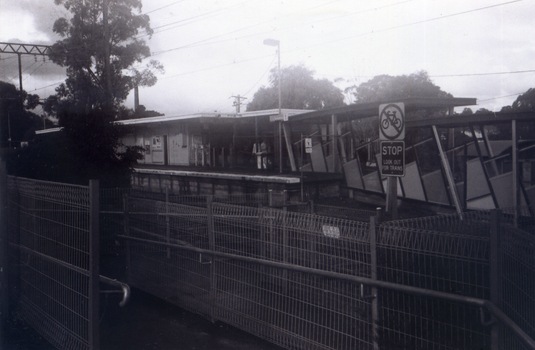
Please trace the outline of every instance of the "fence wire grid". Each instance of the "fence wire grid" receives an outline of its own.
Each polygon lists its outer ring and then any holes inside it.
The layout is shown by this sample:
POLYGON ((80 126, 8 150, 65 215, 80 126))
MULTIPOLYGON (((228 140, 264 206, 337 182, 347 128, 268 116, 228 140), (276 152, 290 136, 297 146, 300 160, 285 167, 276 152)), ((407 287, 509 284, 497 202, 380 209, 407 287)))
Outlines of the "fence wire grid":
POLYGON ((88 349, 92 347, 90 329, 91 316, 90 303, 90 285, 89 188, 13 177, 8 177, 9 236, 11 268, 10 273, 10 299, 16 300, 17 313, 43 336, 48 341, 58 349, 88 349))
MULTIPOLYGON (((156 245, 149 241, 164 242, 242 256, 381 280, 426 289, 489 300, 490 292, 489 235, 491 212, 463 213, 463 217, 450 215, 382 223, 378 226, 375 243, 370 242, 370 223, 272 208, 253 201, 247 206, 227 198, 216 199, 209 196, 173 196, 160 193, 156 199, 123 192, 115 202, 120 204, 106 214, 115 219, 127 236, 144 239, 148 242, 120 240, 125 247, 130 282, 137 287, 210 319, 223 321, 289 349, 388 349, 397 348, 426 349, 491 349, 490 327, 482 327, 479 308, 386 290, 379 290, 334 279, 315 276, 228 258, 217 258, 185 250, 156 245)), ((508 312, 533 338, 533 284, 503 279, 500 286, 508 290, 501 293, 510 299, 508 312)), ((534 246, 533 233, 525 231, 530 225, 524 217, 523 227, 513 240, 521 245, 534 246)), ((500 348, 509 349, 509 343, 522 350, 523 345, 503 327, 500 348)), ((533 276, 532 256, 527 251, 523 261, 507 268, 512 270, 520 266, 533 276)), ((502 252, 503 267, 501 276, 515 277, 506 270, 505 260, 511 261, 503 247, 502 252)), ((510 215, 506 212, 503 219, 505 225, 510 215)))

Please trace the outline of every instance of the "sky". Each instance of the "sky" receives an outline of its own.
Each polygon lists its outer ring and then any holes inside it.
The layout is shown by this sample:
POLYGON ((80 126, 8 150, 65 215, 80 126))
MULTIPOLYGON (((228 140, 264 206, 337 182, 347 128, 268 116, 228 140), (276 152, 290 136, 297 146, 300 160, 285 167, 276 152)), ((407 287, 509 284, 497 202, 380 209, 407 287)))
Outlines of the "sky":
MULTIPOLYGON (((535 84, 535 1, 529 0, 288 0, 144 0, 141 12, 149 15, 154 35, 142 37, 150 48, 153 55, 141 63, 140 68, 154 58, 164 65, 165 73, 158 75, 158 84, 140 89, 140 103, 148 109, 171 115, 210 112, 230 113, 235 111, 233 95, 245 97, 243 103, 249 102, 260 87, 269 85, 269 70, 277 66, 277 47, 262 44, 265 38, 280 41, 281 66, 303 65, 315 71, 315 78, 332 80, 342 90, 349 86, 362 84, 378 75, 407 75, 425 70, 437 86, 456 97, 478 98, 478 105, 471 107, 474 111, 481 108, 499 111, 535 84)), ((50 45, 61 39, 52 30, 55 19, 70 15, 66 8, 54 4, 54 0, 0 0, 0 42, 50 45)), ((44 99, 54 93, 54 89, 66 78, 64 69, 55 65, 44 56, 24 56, 22 61, 23 89, 44 99)), ((17 55, 0 54, 0 80, 19 85, 17 55)), ((126 101, 126 107, 133 108, 133 91, 126 101)), ((349 94, 345 102, 352 102, 349 94)))

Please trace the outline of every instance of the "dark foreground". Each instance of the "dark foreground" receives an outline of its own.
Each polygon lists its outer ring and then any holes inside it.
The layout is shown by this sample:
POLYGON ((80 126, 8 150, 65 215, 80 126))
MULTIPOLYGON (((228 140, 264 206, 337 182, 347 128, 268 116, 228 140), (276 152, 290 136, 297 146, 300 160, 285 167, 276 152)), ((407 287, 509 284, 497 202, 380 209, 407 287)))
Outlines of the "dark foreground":
MULTIPOLYGON (((213 323, 202 317, 184 310, 139 290, 133 289, 131 298, 128 304, 122 308, 117 305, 121 298, 115 294, 101 295, 100 345, 103 350, 139 349, 148 350, 207 350, 211 349, 232 350, 283 350, 281 348, 240 330, 218 322, 213 323)), ((29 327, 19 321, 10 322, 2 349, 11 350, 50 350, 55 349, 29 327)))

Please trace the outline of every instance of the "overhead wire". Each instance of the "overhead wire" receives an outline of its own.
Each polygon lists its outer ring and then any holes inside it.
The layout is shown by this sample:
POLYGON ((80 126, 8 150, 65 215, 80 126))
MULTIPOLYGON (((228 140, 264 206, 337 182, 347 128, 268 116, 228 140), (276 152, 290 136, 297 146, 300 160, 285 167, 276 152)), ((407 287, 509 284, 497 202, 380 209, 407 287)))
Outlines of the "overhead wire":
POLYGON ((162 7, 152 10, 148 12, 144 13, 145 15, 161 10, 174 5, 185 1, 187 0, 180 0, 182 1, 177 1, 171 4, 166 5, 162 7))
MULTIPOLYGON (((153 55, 158 55, 164 53, 186 48, 196 47, 237 40, 271 33, 271 31, 265 31, 258 33, 250 34, 236 38, 230 38, 214 42, 209 40, 211 40, 228 35, 262 25, 274 21, 271 19, 263 22, 259 22, 249 26, 241 28, 222 34, 201 40, 193 43, 182 45, 182 46, 166 50, 154 52, 153 55)), ((414 1, 415 0, 407 0, 382 6, 359 11, 351 12, 351 13, 333 17, 318 21, 319 22, 330 20, 352 15, 356 15, 373 11, 414 1)), ((293 24, 282 28, 279 30, 283 31, 295 28, 301 26, 310 25, 307 23, 302 24, 293 24)), ((305 11, 330 4, 341 0, 336 0, 302 10, 305 11)), ((297 13, 293 13, 283 17, 291 17, 297 13)))
MULTIPOLYGON (((311 45, 297 49, 291 49, 286 52, 291 52, 311 47, 319 46, 327 44, 360 36, 368 35, 373 34, 380 32, 397 29, 405 27, 424 23, 466 14, 506 5, 522 1, 523 0, 513 0, 510 1, 492 5, 469 10, 455 13, 439 17, 432 18, 420 21, 413 22, 401 25, 387 28, 377 31, 373 31, 356 35, 349 36, 344 38, 340 39, 333 40, 311 45)), ((226 64, 219 65, 198 70, 177 74, 167 77, 168 78, 186 75, 219 68, 235 64, 247 62, 254 60, 261 59, 267 57, 266 55, 256 57, 244 60, 236 61, 226 64)), ((166 52, 186 47, 187 46, 183 46, 183 47, 172 49, 165 51, 166 52)))

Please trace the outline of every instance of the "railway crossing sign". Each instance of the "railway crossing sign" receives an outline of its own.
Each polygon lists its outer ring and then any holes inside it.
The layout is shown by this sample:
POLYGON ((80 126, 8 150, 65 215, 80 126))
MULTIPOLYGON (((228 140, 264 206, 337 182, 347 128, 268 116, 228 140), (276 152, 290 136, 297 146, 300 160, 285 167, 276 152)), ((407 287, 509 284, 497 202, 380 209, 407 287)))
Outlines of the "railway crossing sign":
POLYGON ((392 103, 388 104, 383 104, 379 106, 379 131, 380 139, 387 141, 404 140, 405 136, 405 116, 404 103, 392 103))
POLYGON ((392 176, 403 177, 405 174, 405 142, 403 141, 405 137, 405 111, 403 103, 391 103, 389 104, 383 104, 379 106, 379 131, 381 142, 380 146, 381 166, 381 172, 383 176, 392 176))

